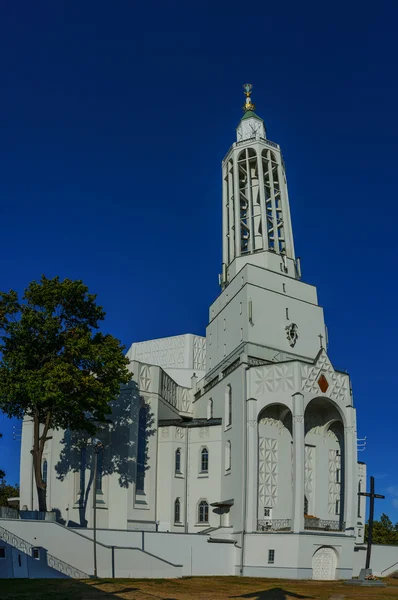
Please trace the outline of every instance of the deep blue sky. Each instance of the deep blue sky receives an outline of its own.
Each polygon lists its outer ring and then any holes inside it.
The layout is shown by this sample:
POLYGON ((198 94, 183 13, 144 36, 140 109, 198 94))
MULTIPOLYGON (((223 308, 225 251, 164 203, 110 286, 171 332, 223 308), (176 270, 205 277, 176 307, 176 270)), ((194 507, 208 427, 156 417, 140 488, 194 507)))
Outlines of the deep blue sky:
MULTIPOLYGON (((316 284, 329 328, 330 356, 335 366, 351 372, 360 433, 369 440, 362 456, 387 499, 377 505, 398 521, 396 315, 398 253, 396 240, 398 132, 397 35, 398 5, 394 2, 295 2, 243 4, 234 0, 228 2, 92 1, 79 2, 22 0, 0 6, 0 114, 1 290, 20 290, 40 275, 82 278, 107 310, 106 329, 128 345, 133 341, 189 332, 204 334, 208 307, 218 292, 217 276, 221 259, 221 161, 233 140, 244 100, 241 85, 247 81, 254 83, 253 99, 273 141, 280 143, 285 157, 297 254, 301 256, 304 280, 316 284)), ((10 422, 0 417, 0 457, 11 483, 18 479, 18 443, 12 440, 10 422)))

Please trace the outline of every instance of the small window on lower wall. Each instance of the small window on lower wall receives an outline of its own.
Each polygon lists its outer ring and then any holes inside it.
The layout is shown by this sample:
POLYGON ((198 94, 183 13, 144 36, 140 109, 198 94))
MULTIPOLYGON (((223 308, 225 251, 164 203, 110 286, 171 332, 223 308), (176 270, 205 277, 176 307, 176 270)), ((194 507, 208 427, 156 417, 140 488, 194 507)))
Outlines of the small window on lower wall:
POLYGON ((268 564, 274 564, 275 560, 275 551, 276 550, 272 549, 268 551, 268 564))
POLYGON ((6 557, 6 548, 4 547, 0 547, 0 559, 5 559, 6 557))
POLYGON ((36 547, 33 547, 32 550, 32 556, 34 560, 40 560, 40 549, 36 547))

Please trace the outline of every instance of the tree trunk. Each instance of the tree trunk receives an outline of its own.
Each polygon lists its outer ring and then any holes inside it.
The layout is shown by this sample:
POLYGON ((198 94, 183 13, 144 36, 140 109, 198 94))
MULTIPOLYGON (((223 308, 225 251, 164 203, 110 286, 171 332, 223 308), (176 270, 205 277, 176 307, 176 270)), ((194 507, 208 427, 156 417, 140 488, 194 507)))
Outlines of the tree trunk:
POLYGON ((34 434, 32 454, 34 472, 37 491, 38 503, 40 512, 47 512, 46 491, 47 485, 42 478, 42 460, 45 443, 48 440, 47 436, 51 419, 51 412, 47 412, 42 434, 40 436, 40 421, 38 413, 35 413, 33 418, 34 428, 34 434))

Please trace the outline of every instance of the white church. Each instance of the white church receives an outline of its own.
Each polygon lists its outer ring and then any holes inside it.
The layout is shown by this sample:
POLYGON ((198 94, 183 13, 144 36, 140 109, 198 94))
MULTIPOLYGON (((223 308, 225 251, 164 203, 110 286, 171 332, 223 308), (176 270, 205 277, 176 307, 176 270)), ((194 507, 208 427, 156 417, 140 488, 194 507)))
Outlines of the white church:
MULTIPOLYGON (((365 499, 357 493, 366 489, 366 466, 358 461, 356 415, 349 375, 334 368, 327 354, 328 335, 316 288, 302 280, 300 261, 295 252, 285 168, 279 144, 269 140, 263 120, 254 111, 250 85, 246 85, 244 114, 236 130, 236 138, 222 162, 222 237, 223 259, 220 278, 221 293, 210 306, 206 337, 190 334, 133 343, 128 352, 132 379, 114 404, 109 428, 98 434, 104 446, 98 455, 98 472, 94 482, 92 442, 69 432, 54 431, 45 451, 43 471, 47 484, 48 511, 54 510, 60 523, 84 535, 92 530, 95 492, 97 526, 104 540, 121 540, 140 531, 161 538, 167 531, 182 549, 194 535, 213 552, 213 569, 219 574, 291 578, 337 579, 352 577, 355 546, 364 541, 365 499)), ((32 426, 25 421, 22 436, 20 508, 38 509, 31 462, 32 426)), ((162 557, 173 563, 172 542, 162 557)), ((202 560, 199 552, 193 562, 202 560)))

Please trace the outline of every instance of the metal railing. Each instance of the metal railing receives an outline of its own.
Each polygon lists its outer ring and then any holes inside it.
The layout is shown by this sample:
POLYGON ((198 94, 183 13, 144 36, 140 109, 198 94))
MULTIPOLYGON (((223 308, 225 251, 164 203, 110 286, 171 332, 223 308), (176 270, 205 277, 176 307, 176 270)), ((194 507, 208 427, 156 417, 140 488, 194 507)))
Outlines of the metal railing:
POLYGON ((263 532, 291 531, 292 519, 264 519, 257 522, 257 530, 263 532))
POLYGON ((330 520, 326 520, 315 518, 305 518, 304 529, 307 530, 333 531, 345 531, 345 523, 343 522, 330 520))

